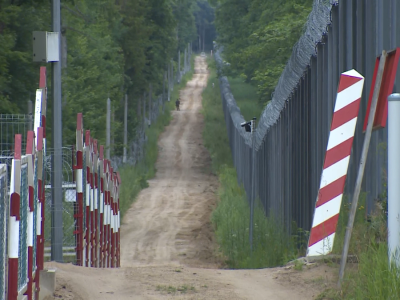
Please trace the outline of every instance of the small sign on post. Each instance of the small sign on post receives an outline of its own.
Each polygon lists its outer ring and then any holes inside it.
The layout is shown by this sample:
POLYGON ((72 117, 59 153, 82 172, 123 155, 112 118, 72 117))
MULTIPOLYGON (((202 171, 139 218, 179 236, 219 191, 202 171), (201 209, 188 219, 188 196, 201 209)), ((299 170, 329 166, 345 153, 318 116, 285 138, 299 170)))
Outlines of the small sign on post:
MULTIPOLYGON (((387 57, 385 62, 384 71, 382 76, 382 80, 374 121, 372 129, 374 130, 386 127, 387 120, 388 116, 388 96, 392 93, 396 76, 400 53, 400 48, 396 48, 395 50, 387 52, 387 57)), ((372 80, 368 103, 367 110, 364 123, 363 132, 366 133, 367 126, 375 84, 376 83, 379 65, 382 56, 376 58, 374 73, 372 80)))

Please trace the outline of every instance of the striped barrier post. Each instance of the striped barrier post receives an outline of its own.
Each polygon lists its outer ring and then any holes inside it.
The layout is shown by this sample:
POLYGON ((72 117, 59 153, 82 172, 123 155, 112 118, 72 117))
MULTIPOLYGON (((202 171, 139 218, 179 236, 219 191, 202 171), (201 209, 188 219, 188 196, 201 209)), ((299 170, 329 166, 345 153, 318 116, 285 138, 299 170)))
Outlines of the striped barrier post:
POLYGON ((37 265, 35 280, 35 299, 39 299, 40 285, 40 279, 39 272, 43 269, 44 251, 44 247, 42 253, 43 238, 43 217, 42 212, 43 214, 44 198, 44 186, 43 181, 44 151, 43 142, 44 128, 39 127, 37 131, 37 142, 36 146, 38 162, 37 167, 38 185, 37 189, 38 195, 37 194, 38 199, 36 217, 36 228, 37 242, 36 267, 37 265))
POLYGON ((93 144, 93 140, 91 136, 90 139, 90 190, 90 246, 91 250, 90 253, 91 261, 90 266, 93 267, 95 266, 95 249, 94 245, 95 235, 94 211, 94 172, 93 165, 94 157, 93 144))
POLYGON ((341 74, 338 90, 327 148, 323 168, 318 196, 314 213, 314 217, 308 245, 307 256, 312 256, 325 255, 331 252, 332 250, 340 209, 353 140, 361 98, 364 81, 364 77, 354 70, 351 70, 341 74))
POLYGON ((118 212, 117 219, 117 259, 117 267, 120 267, 120 197, 119 199, 120 192, 121 180, 119 172, 117 172, 118 187, 117 194, 117 214, 118 212))
POLYGON ((94 181, 93 185, 94 191, 94 200, 93 198, 94 204, 94 238, 93 242, 94 244, 94 259, 95 263, 94 265, 95 267, 99 267, 98 253, 99 249, 99 244, 98 246, 99 238, 99 229, 98 220, 99 222, 98 215, 98 157, 97 144, 97 140, 93 139, 93 165, 94 181))
POLYGON ((108 175, 107 171, 108 167, 107 159, 103 159, 103 178, 104 200, 104 213, 103 234, 103 267, 106 268, 108 267, 108 224, 107 226, 108 218, 108 175))
POLYGON ((110 182, 110 189, 109 187, 110 195, 110 207, 111 211, 110 216, 110 242, 111 246, 110 259, 110 267, 114 269, 114 253, 115 249, 114 234, 114 218, 115 220, 114 213, 114 181, 113 170, 111 166, 109 170, 110 179, 109 184, 110 182))
POLYGON ((100 146, 99 153, 99 161, 100 193, 100 204, 99 214, 100 212, 99 219, 100 217, 99 224, 99 243, 100 247, 99 258, 99 267, 104 267, 104 263, 103 259, 104 255, 104 180, 103 176, 104 170, 104 166, 103 159, 104 161, 103 153, 104 149, 103 146, 100 146))
POLYGON ((15 135, 14 158, 12 161, 11 177, 10 184, 10 210, 9 225, 8 248, 8 300, 16 300, 18 296, 18 270, 19 264, 18 260, 19 244, 20 218, 20 199, 21 177, 21 134, 15 135))
POLYGON ((85 140, 86 160, 86 204, 85 202, 86 208, 86 218, 85 239, 85 249, 86 259, 85 266, 87 267, 91 266, 90 257, 90 131, 86 130, 85 140))
POLYGON ((84 265, 83 254, 83 235, 84 231, 83 224, 83 120, 82 115, 80 112, 77 116, 76 144, 76 164, 75 168, 76 176, 76 189, 77 197, 76 195, 77 202, 76 204, 77 208, 75 217, 77 226, 77 230, 73 233, 76 234, 76 261, 77 265, 82 266, 84 265))
POLYGON ((28 281, 27 290, 25 294, 28 300, 32 300, 33 296, 32 294, 33 280, 33 267, 37 263, 33 261, 33 247, 37 247, 34 244, 34 201, 35 197, 34 192, 34 177, 35 167, 34 163, 35 155, 35 139, 33 131, 28 131, 27 137, 26 152, 28 163, 27 172, 28 170, 28 205, 29 209, 28 216, 28 234, 27 238, 28 240, 27 244, 28 248, 28 281))
POLYGON ((107 159, 106 162, 106 176, 107 180, 106 181, 107 207, 107 217, 106 222, 107 240, 106 238, 107 244, 107 268, 111 267, 110 266, 111 252, 111 193, 110 195, 111 187, 110 167, 110 163, 107 159))
MULTIPOLYGON (((44 267, 44 236, 45 214, 45 202, 44 181, 45 175, 44 162, 44 158, 46 154, 46 120, 47 98, 47 94, 46 67, 42 66, 40 70, 39 90, 37 90, 36 97, 35 112, 34 127, 36 142, 36 149, 38 152, 38 200, 36 226, 37 236, 36 273, 39 274, 44 267)), ((35 298, 39 300, 40 284, 40 276, 35 276, 35 298)))

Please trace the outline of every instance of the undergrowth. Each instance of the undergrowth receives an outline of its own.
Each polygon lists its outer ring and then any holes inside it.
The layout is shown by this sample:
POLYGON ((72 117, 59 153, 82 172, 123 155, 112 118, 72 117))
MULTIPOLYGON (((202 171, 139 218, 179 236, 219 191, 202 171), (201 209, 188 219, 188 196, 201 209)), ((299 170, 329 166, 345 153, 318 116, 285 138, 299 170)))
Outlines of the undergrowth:
MULTIPOLYGON (((295 251, 291 237, 287 235, 282 227, 277 224, 273 217, 266 218, 262 207, 259 203, 255 209, 253 234, 254 240, 252 253, 250 249, 249 238, 250 211, 244 188, 238 184, 236 171, 233 165, 225 124, 218 81, 214 61, 210 58, 208 62, 211 73, 207 87, 203 92, 203 112, 205 119, 205 125, 203 135, 205 144, 211 154, 213 171, 219 176, 220 188, 218 193, 219 197, 218 205, 212 215, 212 219, 220 249, 226 260, 227 265, 231 268, 260 268, 281 265, 295 257, 295 251)), ((239 97, 239 102, 252 117, 256 110, 259 116, 261 110, 254 94, 255 99, 239 97)), ((234 81, 231 89, 237 91, 234 81)))
POLYGON ((140 191, 148 186, 147 180, 153 178, 156 172, 155 165, 158 155, 158 137, 163 132, 166 125, 168 125, 171 119, 171 110, 173 110, 175 101, 172 100, 178 98, 180 90, 186 86, 188 80, 192 78, 194 67, 194 57, 193 55, 192 64, 192 70, 183 76, 181 83, 174 86, 174 90, 171 94, 171 101, 165 103, 165 110, 163 115, 161 112, 156 122, 146 129, 147 142, 144 150, 145 158, 135 166, 128 165, 122 166, 119 170, 122 183, 120 191, 120 203, 121 219, 132 204, 140 191))
MULTIPOLYGON (((330 299, 400 299, 400 278, 399 274, 400 270, 394 266, 389 267, 387 239, 388 235, 387 226, 387 213, 386 198, 382 201, 376 202, 376 206, 371 214, 367 216, 365 213, 366 193, 362 193, 360 197, 349 247, 349 254, 357 257, 358 263, 347 263, 344 279, 342 285, 341 290, 329 290, 330 299)), ((345 198, 343 200, 338 223, 337 232, 333 248, 333 253, 337 254, 341 254, 343 247, 344 239, 351 203, 345 198)))

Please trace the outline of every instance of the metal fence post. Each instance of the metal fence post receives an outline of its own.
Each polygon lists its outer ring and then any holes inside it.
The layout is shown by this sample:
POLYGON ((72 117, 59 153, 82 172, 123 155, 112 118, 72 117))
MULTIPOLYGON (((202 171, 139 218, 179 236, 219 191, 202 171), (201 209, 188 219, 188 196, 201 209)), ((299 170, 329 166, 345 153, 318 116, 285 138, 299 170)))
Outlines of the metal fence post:
MULTIPOLYGON (((52 174, 51 178, 52 194, 52 216, 51 253, 52 260, 59 262, 63 262, 63 254, 62 250, 63 242, 63 214, 62 201, 63 197, 62 190, 62 107, 61 84, 61 61, 56 61, 52 63, 52 75, 53 117, 52 140, 52 144, 54 151, 52 162, 52 174)), ((60 4, 60 0, 53 0, 52 9, 53 15, 52 25, 53 31, 61 34, 61 25, 60 18, 61 11, 60 4)), ((58 50, 60 51, 60 46, 58 50)))
POLYGON ((123 163, 126 163, 127 157, 127 143, 128 145, 127 136, 127 120, 128 102, 128 96, 129 95, 125 94, 125 98, 124 115, 124 140, 123 157, 123 163))
POLYGON ((398 128, 400 128, 400 93, 392 94, 388 97, 388 235, 389 267, 393 262, 400 268, 400 257, 399 253, 400 249, 400 184, 399 186, 400 178, 400 158, 399 154, 400 146, 400 139, 398 135, 398 128))
MULTIPOLYGON (((109 97, 107 100, 107 106, 106 125, 106 158, 109 159, 110 159, 110 139, 111 121, 111 101, 109 97)), ((87 144, 86 146, 88 146, 87 144)))
POLYGON ((33 129, 33 104, 31 100, 28 100, 28 116, 29 120, 28 127, 28 131, 32 131, 33 129))
POLYGON ((253 251, 253 229, 254 221, 253 223, 254 213, 255 196, 256 192, 256 179, 255 181, 256 172, 255 168, 256 164, 256 158, 255 141, 256 135, 255 137, 256 125, 256 120, 255 116, 251 122, 252 129, 251 127, 252 148, 252 170, 251 181, 252 189, 251 187, 250 208, 250 228, 249 232, 250 246, 250 250, 253 251))

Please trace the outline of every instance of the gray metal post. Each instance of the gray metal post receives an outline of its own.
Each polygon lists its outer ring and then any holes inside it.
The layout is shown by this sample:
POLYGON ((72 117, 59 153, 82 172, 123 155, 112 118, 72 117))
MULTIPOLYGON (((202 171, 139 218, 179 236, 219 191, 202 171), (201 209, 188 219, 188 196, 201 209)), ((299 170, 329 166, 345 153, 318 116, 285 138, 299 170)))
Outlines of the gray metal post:
POLYGON ((124 115, 124 141, 123 158, 123 163, 126 163, 127 157, 127 143, 128 145, 127 136, 127 120, 128 102, 128 96, 129 95, 125 94, 125 98, 124 115))
POLYGON ((254 117, 251 124, 252 150, 252 169, 251 184, 252 186, 250 200, 250 225, 249 234, 250 250, 253 251, 253 234, 254 216, 255 192, 256 182, 255 178, 256 172, 256 159, 255 140, 256 122, 256 118, 254 117))
MULTIPOLYGON (((52 62, 52 90, 53 102, 52 113, 53 117, 52 140, 52 145, 54 152, 52 159, 51 178, 52 194, 51 247, 51 260, 59 262, 63 262, 63 254, 62 250, 63 244, 63 225, 62 182, 62 104, 61 81, 61 61, 52 62)), ((52 22, 53 32, 58 32, 60 37, 61 31, 60 0, 53 0, 52 5, 52 22)), ((59 38, 59 51, 61 47, 59 38)), ((59 53, 59 57, 61 57, 61 53, 59 53)))
POLYGON ((177 74, 178 78, 176 79, 178 79, 178 83, 180 83, 181 67, 181 60, 180 49, 178 52, 178 69, 177 74))
POLYGON ((152 111, 152 85, 150 82, 149 87, 149 114, 148 112, 149 116, 148 126, 150 126, 152 121, 152 115, 151 117, 152 111))
POLYGON ((170 75, 170 66, 168 63, 168 70, 167 74, 168 78, 167 77, 168 92, 167 90, 168 98, 168 103, 170 100, 170 93, 171 95, 170 88, 171 85, 170 80, 171 82, 170 75))
POLYGON ((380 60, 373 95, 369 114, 368 123, 364 140, 360 162, 355 186, 350 213, 346 230, 343 250, 341 260, 338 285, 340 287, 344 274, 345 267, 346 265, 348 252, 355 216, 357 209, 358 200, 361 188, 362 181, 371 138, 373 124, 375 118, 375 114, 379 96, 383 73, 386 60, 387 54, 385 50, 383 50, 380 60))
POLYGON ((33 130, 33 104, 31 100, 28 100, 27 106, 28 110, 28 117, 29 121, 28 126, 28 130, 31 131, 33 130))
POLYGON ((174 77, 174 73, 173 62, 171 59, 171 91, 175 90, 174 89, 174 83, 175 85, 174 77))
POLYGON ((143 96, 143 128, 145 131, 146 125, 146 93, 144 93, 143 96))
POLYGON ((184 72, 186 75, 187 69, 187 51, 185 48, 184 57, 184 72))
POLYGON ((389 267, 393 262, 400 268, 400 190, 400 158, 399 154, 400 146, 400 139, 398 135, 398 128, 400 128, 400 93, 392 94, 388 97, 388 247, 389 267))
POLYGON ((162 101, 162 111, 164 114, 165 98, 165 88, 166 76, 167 78, 166 72, 164 72, 163 83, 162 101))
POLYGON ((106 125, 106 158, 109 159, 110 159, 110 146, 111 128, 111 101, 109 97, 107 100, 107 106, 106 125))

